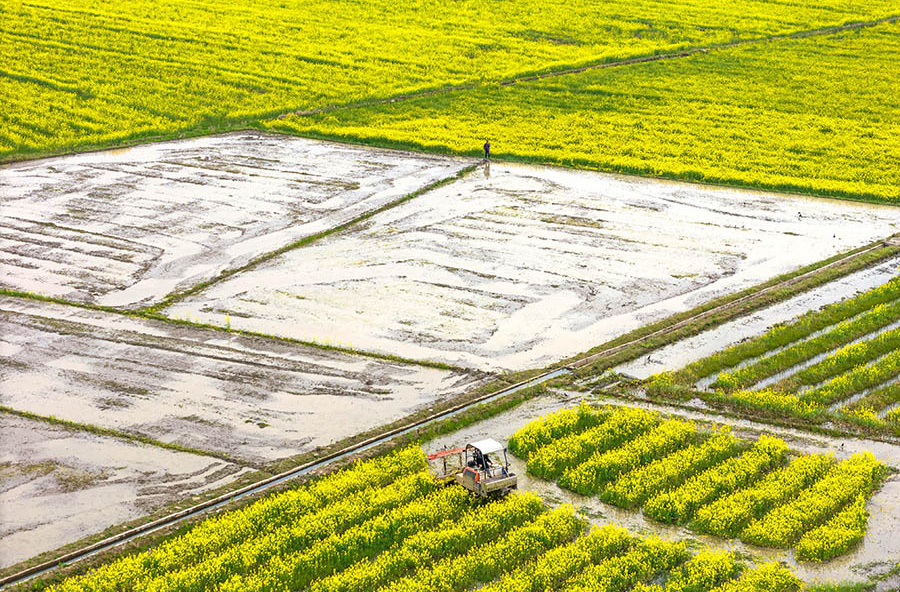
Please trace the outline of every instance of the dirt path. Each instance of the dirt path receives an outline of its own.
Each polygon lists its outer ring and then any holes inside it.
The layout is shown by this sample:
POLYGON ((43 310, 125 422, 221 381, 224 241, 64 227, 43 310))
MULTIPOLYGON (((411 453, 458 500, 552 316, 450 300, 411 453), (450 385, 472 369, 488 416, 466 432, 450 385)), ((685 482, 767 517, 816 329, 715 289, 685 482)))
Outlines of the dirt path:
MULTIPOLYGON (((787 39, 799 39, 817 36, 829 35, 844 31, 876 26, 882 24, 900 21, 900 15, 876 20, 853 23, 750 39, 745 39, 719 44, 706 45, 675 52, 642 56, 612 61, 606 61, 579 66, 552 70, 547 72, 500 80, 496 84, 507 86, 519 83, 535 81, 594 70, 627 66, 651 62, 684 58, 711 51, 747 45, 759 44, 787 39)), ((472 83, 461 85, 454 85, 425 91, 401 94, 385 98, 290 112, 279 115, 278 120, 290 115, 307 116, 406 101, 460 91, 470 91, 478 88, 480 84, 472 83)))

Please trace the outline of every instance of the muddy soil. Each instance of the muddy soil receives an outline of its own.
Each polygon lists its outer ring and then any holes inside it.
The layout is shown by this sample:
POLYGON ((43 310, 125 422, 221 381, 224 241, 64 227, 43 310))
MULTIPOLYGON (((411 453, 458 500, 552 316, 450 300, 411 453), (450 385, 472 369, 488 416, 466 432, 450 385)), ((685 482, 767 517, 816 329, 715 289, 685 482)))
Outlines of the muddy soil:
POLYGON ((484 169, 376 217, 367 227, 329 238, 220 283, 168 309, 172 317, 190 316, 217 323, 228 313, 234 326, 306 339, 346 343, 358 348, 438 360, 479 369, 519 369, 544 365, 579 352, 655 320, 897 231, 900 226, 900 210, 839 201, 786 196, 526 165, 493 164, 487 177, 484 169))
POLYGON ((349 146, 255 132, 236 133, 34 161, 0 167, 0 193, 3 204, 0 221, 4 231, 0 244, 0 286, 124 308, 146 305, 298 239, 331 228, 458 171, 467 163, 459 159, 349 146))
POLYGON ((0 298, 0 404, 16 409, 111 428, 221 454, 258 464, 299 454, 401 418, 446 397, 454 396, 480 384, 484 374, 447 371, 218 332, 181 327, 161 322, 12 298, 0 298))
MULTIPOLYGON (((527 475, 523 461, 509 455, 513 469, 519 476, 519 489, 534 492, 554 506, 566 503, 573 505, 595 524, 615 523, 642 534, 658 534, 664 538, 675 540, 693 540, 709 548, 735 551, 752 557, 754 561, 784 560, 799 577, 809 582, 864 580, 870 576, 883 573, 895 566, 900 553, 900 476, 895 473, 870 500, 867 507, 871 515, 867 534, 862 544, 850 553, 823 564, 797 562, 793 552, 749 546, 739 541, 698 534, 684 528, 665 525, 645 518, 641 512, 621 509, 594 498, 577 495, 550 482, 527 475)), ((785 440, 793 450, 805 453, 834 451, 836 458, 843 459, 855 452, 869 450, 885 463, 900 469, 900 445, 852 439, 833 438, 700 412, 686 412, 681 409, 655 405, 626 403, 610 399, 602 402, 649 408, 695 420, 699 423, 732 424, 735 435, 748 438, 758 438, 761 433, 771 433, 785 440)), ((503 414, 428 443, 425 448, 428 453, 485 438, 494 438, 504 443, 518 429, 530 421, 555 410, 578 404, 581 394, 560 392, 537 398, 503 414)), ((896 590, 897 578, 879 584, 878 591, 896 590)))
POLYGON ((226 485, 249 469, 213 458, 174 451, 66 429, 0 412, 0 484, 0 567, 6 567, 101 531, 110 526, 141 517, 164 505, 226 485))
POLYGON ((619 366, 614 370, 642 380, 659 372, 676 370, 741 341, 763 333, 774 325, 788 321, 810 310, 816 310, 824 306, 869 290, 885 283, 898 275, 899 256, 870 268, 849 275, 764 309, 759 310, 713 329, 664 347, 647 356, 619 366))

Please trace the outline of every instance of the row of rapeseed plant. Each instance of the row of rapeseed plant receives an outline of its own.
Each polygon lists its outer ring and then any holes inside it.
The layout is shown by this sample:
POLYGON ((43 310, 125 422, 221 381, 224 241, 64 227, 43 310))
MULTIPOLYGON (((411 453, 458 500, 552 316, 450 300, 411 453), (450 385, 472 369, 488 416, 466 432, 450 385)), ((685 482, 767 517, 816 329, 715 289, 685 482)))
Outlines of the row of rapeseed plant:
MULTIPOLYGON (((666 591, 715 590, 795 592, 802 583, 781 566, 773 565, 751 568, 729 553, 702 551, 692 557, 684 543, 634 535, 615 525, 596 526, 587 531, 587 521, 577 516, 570 505, 550 509, 534 494, 518 493, 490 502, 478 500, 460 487, 441 487, 427 471, 422 451, 408 448, 351 467, 290 491, 270 495, 244 508, 204 520, 188 532, 150 549, 114 560, 82 576, 72 577, 54 586, 52 590, 234 591, 386 592, 415 591, 463 592, 476 587, 492 592, 620 590, 661 590, 653 581, 667 580, 666 591)), ((535 432, 551 433, 562 425, 585 428, 592 411, 582 407, 555 424, 551 421, 535 432)), ((520 450, 535 438, 519 438, 520 450)), ((609 423, 614 414, 603 414, 599 420, 609 423)))
POLYGON ((794 547, 800 559, 821 561, 846 552, 864 536, 868 516, 864 504, 886 474, 886 468, 870 454, 857 454, 837 463, 831 455, 805 455, 792 457, 784 441, 765 434, 753 443, 738 440, 725 430, 709 434, 701 433, 692 422, 660 419, 654 412, 631 408, 595 410, 583 404, 578 408, 562 410, 529 423, 510 438, 510 449, 527 461, 528 471, 583 495, 595 495, 612 504, 630 508, 641 506, 645 515, 657 521, 687 525, 702 532, 740 539, 758 545, 787 548, 794 547), (621 429, 627 436, 612 440, 607 432, 621 429), (850 522, 855 526, 839 537, 837 531, 850 522), (567 445, 573 453, 571 462, 564 459, 567 445), (627 430, 632 425, 641 425, 641 430, 627 430))
POLYGON ((807 313, 789 322, 776 325, 763 334, 737 343, 675 371, 651 377, 645 386, 653 395, 686 394, 705 377, 715 377, 710 386, 712 391, 700 394, 717 401, 734 403, 769 413, 784 413, 798 418, 811 419, 837 416, 849 422, 891 431, 900 430, 900 328, 900 276, 864 293, 807 313))

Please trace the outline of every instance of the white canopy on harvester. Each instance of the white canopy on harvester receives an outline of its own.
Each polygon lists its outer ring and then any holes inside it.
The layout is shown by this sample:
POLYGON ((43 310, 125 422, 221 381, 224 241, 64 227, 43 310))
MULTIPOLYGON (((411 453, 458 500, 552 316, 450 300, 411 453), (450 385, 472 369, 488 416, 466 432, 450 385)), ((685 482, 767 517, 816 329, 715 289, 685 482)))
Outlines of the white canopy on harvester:
POLYGON ((485 455, 504 450, 504 446, 495 440, 491 439, 486 439, 468 444, 468 447, 475 448, 485 455))

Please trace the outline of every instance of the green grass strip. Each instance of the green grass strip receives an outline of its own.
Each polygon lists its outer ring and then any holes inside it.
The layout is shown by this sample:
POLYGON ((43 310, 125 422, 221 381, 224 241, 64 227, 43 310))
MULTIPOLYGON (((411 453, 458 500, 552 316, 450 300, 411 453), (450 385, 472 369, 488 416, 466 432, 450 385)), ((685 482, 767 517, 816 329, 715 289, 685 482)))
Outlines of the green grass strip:
POLYGON ((770 387, 781 392, 795 391, 805 386, 813 386, 843 374, 853 369, 871 362, 900 348, 900 328, 881 334, 870 340, 847 345, 837 350, 817 363, 801 370, 794 374, 772 385, 770 387))
POLYGON ((838 347, 844 344, 874 332, 900 319, 900 300, 886 304, 881 304, 858 317, 843 321, 827 332, 808 340, 800 342, 781 351, 733 372, 722 372, 711 386, 715 388, 723 388, 730 390, 749 387, 762 380, 838 347))
POLYGON ((676 373, 676 377, 689 377, 692 383, 704 377, 738 365, 742 361, 760 356, 771 350, 784 346, 804 338, 815 332, 871 309, 878 305, 900 298, 900 276, 885 284, 853 298, 829 305, 817 311, 810 311, 789 324, 777 326, 760 336, 737 344, 691 364, 676 373))
POLYGON ((51 415, 47 416, 16 409, 6 406, 0 405, 0 413, 5 413, 70 429, 89 433, 101 436, 125 440, 191 454, 215 458, 243 466, 250 465, 250 463, 224 453, 198 449, 170 442, 166 442, 142 435, 94 425, 62 419, 51 415))
POLYGON ((253 338, 257 338, 304 346, 326 351, 330 351, 400 363, 451 371, 468 371, 467 369, 441 362, 426 360, 418 360, 395 355, 326 344, 257 332, 169 317, 157 312, 150 312, 146 310, 134 310, 120 309, 88 303, 74 301, 33 293, 0 288, 0 296, 3 296, 56 304, 117 315, 162 322, 173 325, 221 332, 253 338))
POLYGON ((842 411, 849 412, 861 409, 867 409, 874 413, 882 410, 895 403, 900 403, 900 382, 894 382, 894 383, 884 386, 869 393, 857 401, 843 408, 842 411))
MULTIPOLYGON (((851 370, 843 373, 821 386, 805 392, 800 395, 801 400, 813 402, 822 405, 831 405, 847 398, 868 388, 879 385, 900 374, 900 349, 896 349, 900 342, 900 338, 895 337, 888 353, 870 365, 858 365, 851 370)), ((858 357, 867 360, 871 358, 874 352, 868 349, 858 357)), ((856 349, 848 354, 855 358, 856 349)))

